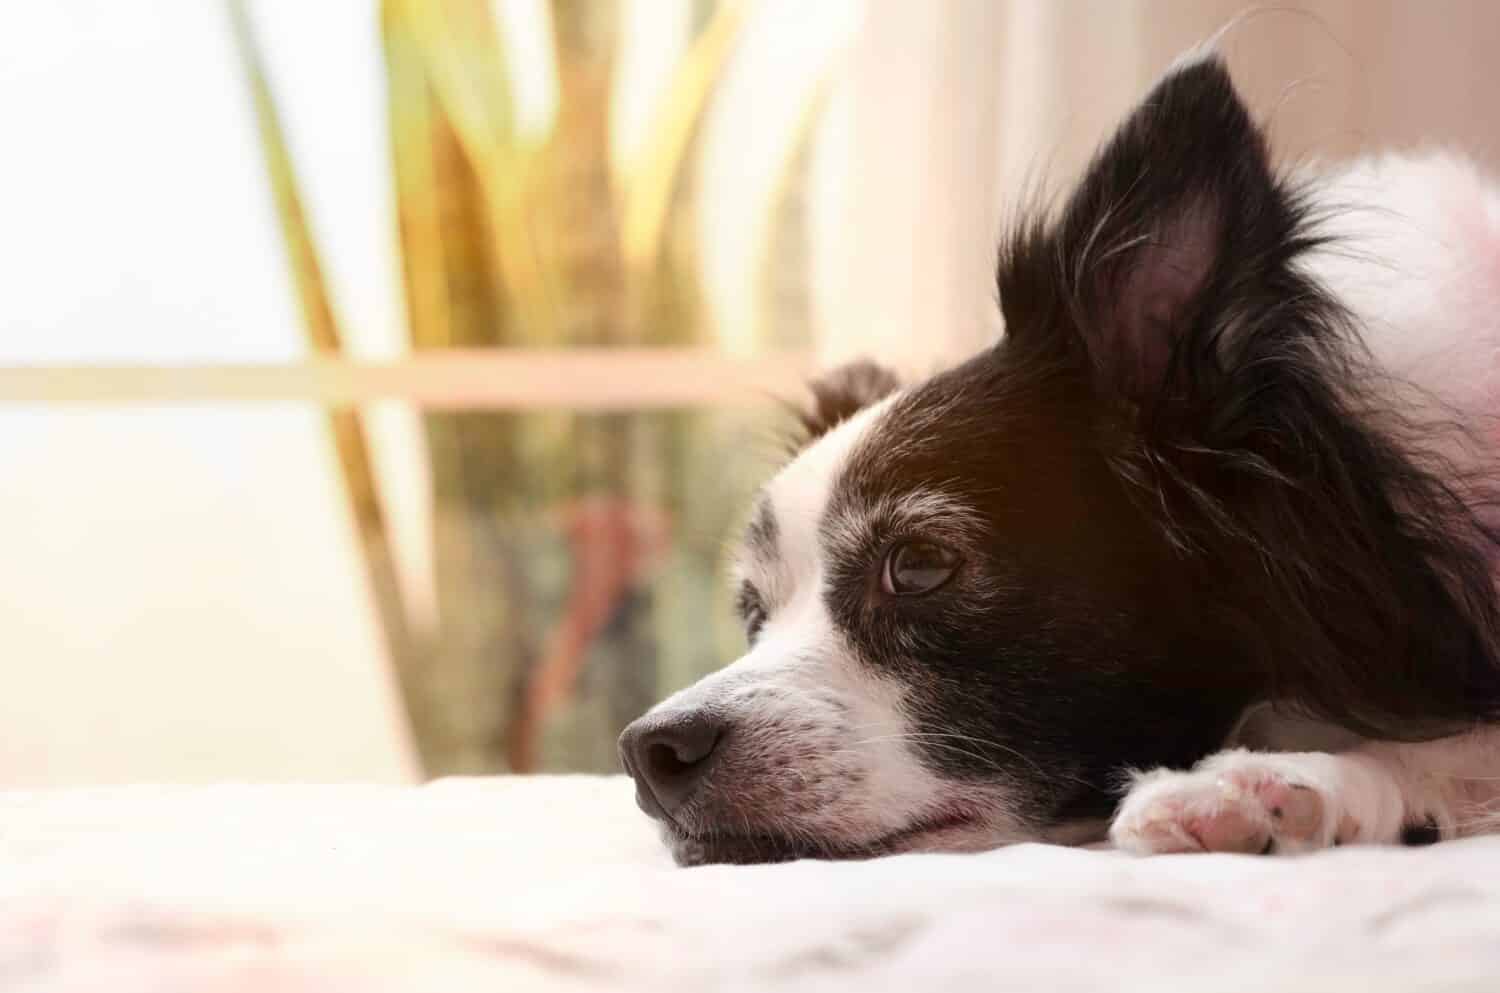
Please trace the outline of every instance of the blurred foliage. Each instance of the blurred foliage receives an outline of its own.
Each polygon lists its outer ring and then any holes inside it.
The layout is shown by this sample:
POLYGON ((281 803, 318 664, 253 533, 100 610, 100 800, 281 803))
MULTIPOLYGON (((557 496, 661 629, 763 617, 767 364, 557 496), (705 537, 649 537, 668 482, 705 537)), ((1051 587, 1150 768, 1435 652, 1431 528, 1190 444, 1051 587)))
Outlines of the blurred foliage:
MULTIPOLYGON (((446 412, 425 417, 435 497, 434 543, 439 619, 436 630, 415 632, 406 623, 372 489, 367 444, 352 413, 334 411, 334 434, 390 647, 428 774, 617 769, 613 742, 622 726, 661 696, 730 658, 742 641, 719 588, 726 539, 766 467, 774 409, 603 414, 446 412)), ((413 348, 709 345, 695 277, 693 153, 701 119, 742 28, 747 4, 691 0, 692 33, 630 168, 610 167, 612 87, 623 5, 597 0, 383 0, 380 8, 403 281, 413 348)), ((339 339, 264 76, 238 0, 230 0, 252 78, 267 155, 312 348, 338 349, 339 339)), ((807 321, 798 215, 800 184, 792 174, 776 213, 772 290, 778 345, 806 343, 807 321)), ((789 147, 784 159, 799 174, 806 157, 789 147)))
MULTIPOLYGON (((441 623, 418 678, 407 678, 413 711, 424 713, 423 757, 431 773, 538 769, 614 769, 617 731, 658 697, 723 660, 737 638, 717 594, 722 545, 759 468, 744 440, 762 431, 766 414, 658 413, 634 415, 502 414, 475 412, 427 417, 438 505, 436 545, 441 623)), ((673 78, 638 171, 612 176, 610 165, 611 70, 618 29, 615 4, 558 0, 547 7, 556 110, 541 127, 517 114, 516 73, 536 68, 507 65, 504 16, 496 21, 486 0, 386 0, 383 10, 394 162, 400 206, 401 244, 414 347, 676 345, 698 343, 702 321, 693 277, 691 150, 699 116, 732 46, 742 7, 699 3, 695 37, 673 78)))

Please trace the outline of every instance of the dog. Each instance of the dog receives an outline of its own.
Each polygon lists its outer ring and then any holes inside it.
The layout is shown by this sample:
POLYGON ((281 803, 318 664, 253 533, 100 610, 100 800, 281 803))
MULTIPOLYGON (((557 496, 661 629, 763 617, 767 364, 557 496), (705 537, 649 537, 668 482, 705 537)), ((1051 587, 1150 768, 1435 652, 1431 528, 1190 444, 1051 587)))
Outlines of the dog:
POLYGON ((1220 55, 1205 49, 1172 66, 1102 147, 1068 198, 1019 220, 1001 244, 997 287, 1006 332, 995 346, 925 381, 908 384, 871 362, 840 368, 814 384, 795 455, 764 488, 748 519, 732 587, 750 646, 743 658, 662 702, 624 731, 619 750, 644 808, 682 865, 988 849, 1020 841, 1113 845, 1131 852, 1299 852, 1352 843, 1427 842, 1490 830, 1489 804, 1500 799, 1500 617, 1494 411, 1500 411, 1500 195, 1463 159, 1437 154, 1366 159, 1321 173, 1277 168, 1220 55))

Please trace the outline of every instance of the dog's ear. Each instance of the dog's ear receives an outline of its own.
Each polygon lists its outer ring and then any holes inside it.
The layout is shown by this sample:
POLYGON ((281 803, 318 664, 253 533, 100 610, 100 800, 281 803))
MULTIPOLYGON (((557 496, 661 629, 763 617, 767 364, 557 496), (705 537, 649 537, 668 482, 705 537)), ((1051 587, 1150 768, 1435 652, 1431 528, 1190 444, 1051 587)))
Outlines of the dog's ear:
POLYGON ((860 410, 876 402, 899 388, 900 382, 895 373, 869 360, 858 360, 833 369, 808 384, 812 403, 795 410, 799 430, 791 445, 794 451, 806 446, 860 410))
POLYGON ((1187 388, 1186 379, 1225 357, 1212 334, 1193 332, 1224 326, 1239 298, 1282 263, 1296 228, 1295 210, 1272 171, 1263 137, 1236 92, 1225 66, 1214 56, 1180 64, 1157 84, 1096 156, 1058 218, 1021 229, 1002 256, 998 287, 1008 335, 1019 340, 1043 335, 1087 361, 1103 391, 1136 405, 1147 403, 1161 391, 1187 388))
POLYGON ((1500 502, 1488 479, 1455 477, 1447 463, 1432 464, 1399 420, 1384 421, 1391 400, 1371 408, 1357 390, 1363 361, 1357 327, 1298 257, 1321 243, 1308 202, 1273 173, 1263 137, 1240 100, 1221 61, 1209 58, 1181 63, 1159 83, 1099 153, 1059 215, 1021 229, 1003 254, 998 280, 1007 333, 1000 350, 1022 368, 1088 385, 1107 411, 1110 465, 1184 559, 1198 562, 1207 586, 1221 584, 1226 640, 1265 681, 1267 695, 1373 739, 1421 737, 1500 717, 1500 614, 1496 609, 1493 570, 1500 539, 1487 510, 1500 502))

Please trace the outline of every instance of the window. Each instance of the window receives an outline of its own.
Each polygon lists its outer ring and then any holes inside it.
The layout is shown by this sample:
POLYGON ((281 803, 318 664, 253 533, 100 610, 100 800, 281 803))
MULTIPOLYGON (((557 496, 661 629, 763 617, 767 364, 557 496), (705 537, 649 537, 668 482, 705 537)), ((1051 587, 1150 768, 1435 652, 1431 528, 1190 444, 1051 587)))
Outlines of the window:
POLYGON ((0 194, 26 238, 7 237, 12 270, 38 274, 10 300, 0 355, 0 463, 23 486, 0 493, 12 566, 0 580, 10 644, 38 664, 8 720, 25 746, 0 761, 8 782, 157 778, 355 778, 513 770, 614 770, 617 729, 660 696, 733 657, 743 643, 720 588, 727 538, 776 452, 781 408, 813 367, 802 197, 818 98, 853 23, 852 4, 833 4, 796 22, 747 19, 747 5, 678 0, 607 4, 523 0, 349 3, 48 5, 11 33, 2 81, 14 92, 41 93, 46 110, 18 123, 27 140, 18 184, 0 194))

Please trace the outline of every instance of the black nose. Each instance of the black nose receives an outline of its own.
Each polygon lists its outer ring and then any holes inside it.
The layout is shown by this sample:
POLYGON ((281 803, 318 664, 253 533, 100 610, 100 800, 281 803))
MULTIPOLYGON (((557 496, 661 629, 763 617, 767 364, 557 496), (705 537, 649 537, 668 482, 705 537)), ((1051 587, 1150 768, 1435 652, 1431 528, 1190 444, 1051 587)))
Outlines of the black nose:
POLYGON ((685 802, 706 776, 726 726, 718 719, 700 712, 644 717, 627 727, 619 739, 619 752, 626 771, 635 779, 638 805, 649 815, 659 819, 668 817, 685 802))

